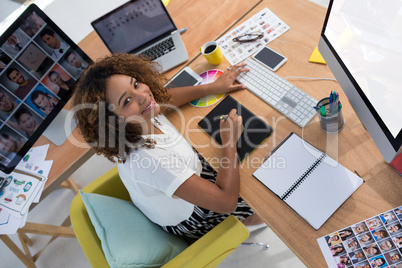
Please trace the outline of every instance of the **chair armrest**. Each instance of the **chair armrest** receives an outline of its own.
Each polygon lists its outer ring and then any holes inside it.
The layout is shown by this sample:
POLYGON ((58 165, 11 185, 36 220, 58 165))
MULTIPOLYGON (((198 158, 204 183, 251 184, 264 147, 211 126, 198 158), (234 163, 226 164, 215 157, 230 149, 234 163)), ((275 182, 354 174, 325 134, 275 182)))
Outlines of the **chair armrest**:
POLYGON ((78 241, 88 260, 92 267, 106 268, 110 267, 105 257, 100 241, 89 217, 81 197, 78 193, 74 198, 70 207, 70 217, 75 234, 78 241))
MULTIPOLYGON (((87 211, 80 195, 78 193, 74 198, 70 207, 70 217, 76 237, 92 267, 110 267, 106 259, 99 239, 88 215, 87 211)), ((83 192, 90 193, 95 193, 120 198, 120 199, 131 200, 130 197, 119 176, 117 166, 116 166, 91 183, 83 189, 83 192)))
POLYGON ((166 264, 163 268, 180 267, 215 267, 241 244, 245 240, 249 237, 249 231, 235 216, 231 215, 205 235, 199 239, 186 249, 166 264))

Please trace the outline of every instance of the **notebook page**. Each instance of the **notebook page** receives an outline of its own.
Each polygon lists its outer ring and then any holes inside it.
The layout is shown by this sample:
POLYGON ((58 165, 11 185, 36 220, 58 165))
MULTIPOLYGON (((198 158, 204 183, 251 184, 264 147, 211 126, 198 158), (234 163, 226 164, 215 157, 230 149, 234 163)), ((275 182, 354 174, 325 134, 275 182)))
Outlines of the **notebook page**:
POLYGON ((328 218, 344 203, 363 182, 362 179, 350 171, 328 156, 326 156, 323 162, 320 163, 314 170, 284 201, 311 225, 317 230, 321 227, 328 218))
POLYGON ((272 191, 280 197, 294 184, 317 159, 322 153, 303 140, 295 134, 291 134, 289 138, 265 161, 263 165, 256 170, 253 175, 272 191))

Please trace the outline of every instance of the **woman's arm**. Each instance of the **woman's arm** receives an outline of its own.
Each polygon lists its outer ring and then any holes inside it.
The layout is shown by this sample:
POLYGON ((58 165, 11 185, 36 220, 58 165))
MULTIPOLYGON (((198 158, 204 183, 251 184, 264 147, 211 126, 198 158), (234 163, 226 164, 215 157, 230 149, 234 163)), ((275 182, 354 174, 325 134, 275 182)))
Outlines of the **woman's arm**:
POLYGON ((242 63, 233 66, 222 74, 217 80, 210 84, 195 86, 172 88, 169 90, 172 95, 172 104, 178 107, 187 103, 191 101, 202 97, 207 95, 224 93, 240 89, 245 88, 243 84, 233 84, 239 74, 249 70, 248 68, 242 68, 246 65, 242 63))
POLYGON ((236 144, 243 130, 242 117, 237 115, 234 108, 229 114, 227 120, 221 120, 220 124, 222 144, 222 156, 219 171, 214 184, 196 175, 193 175, 188 179, 176 190, 175 195, 195 205, 220 213, 230 213, 236 210, 240 187, 240 177, 238 168, 237 151, 236 144))

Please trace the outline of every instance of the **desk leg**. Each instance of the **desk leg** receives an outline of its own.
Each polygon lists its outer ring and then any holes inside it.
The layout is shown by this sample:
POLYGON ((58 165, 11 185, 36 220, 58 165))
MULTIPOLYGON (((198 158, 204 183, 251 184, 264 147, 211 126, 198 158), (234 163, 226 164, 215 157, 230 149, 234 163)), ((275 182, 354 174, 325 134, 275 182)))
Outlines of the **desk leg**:
POLYGON ((63 226, 58 226, 43 224, 26 222, 25 226, 24 227, 19 229, 20 232, 25 233, 31 233, 36 234, 53 236, 62 237, 67 237, 74 238, 76 237, 72 228, 63 226))
POLYGON ((76 193, 74 194, 78 194, 80 189, 79 190, 79 186, 70 178, 60 184, 60 187, 68 189, 70 189, 76 193))
POLYGON ((24 233, 19 233, 20 237, 23 239, 24 243, 28 245, 28 246, 32 246, 33 244, 29 237, 24 233))
POLYGON ((35 268, 36 266, 32 258, 32 257, 25 255, 15 244, 7 235, 0 235, 0 238, 13 253, 24 263, 24 265, 30 268, 35 268))
MULTIPOLYGON (((36 263, 36 261, 42 253, 47 247, 47 246, 55 240, 58 236, 53 236, 49 242, 38 252, 33 256, 34 263, 35 261, 36 263)), ((70 217, 67 217, 64 222, 63 222, 61 226, 66 226, 64 227, 71 226, 71 224, 70 217)))
MULTIPOLYGON (((29 268, 36 268, 35 262, 39 257, 46 247, 58 237, 65 237, 76 238, 75 234, 72 228, 70 227, 71 225, 70 217, 67 217, 64 221, 61 226, 58 226, 43 224, 26 222, 25 226, 17 231, 24 252, 6 235, 0 235, 0 238, 13 253, 29 268), (53 236, 46 246, 37 253, 32 257, 30 252, 28 246, 32 246, 32 242, 26 234, 28 233, 53 236)), ((79 187, 72 179, 68 179, 59 186, 70 189, 77 195, 79 191, 79 187)))

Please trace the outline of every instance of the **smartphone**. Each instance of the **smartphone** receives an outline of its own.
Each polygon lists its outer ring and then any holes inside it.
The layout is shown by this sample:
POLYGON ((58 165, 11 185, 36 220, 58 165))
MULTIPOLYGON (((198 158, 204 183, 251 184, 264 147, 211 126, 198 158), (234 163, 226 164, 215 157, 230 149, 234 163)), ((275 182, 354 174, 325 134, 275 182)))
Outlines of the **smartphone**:
POLYGON ((176 87, 178 87, 193 86, 198 84, 203 80, 201 76, 200 76, 196 73, 190 68, 189 67, 185 67, 176 74, 165 86, 168 89, 176 87))
POLYGON ((278 70, 287 60, 287 58, 286 57, 271 49, 267 47, 264 47, 259 51, 255 53, 252 57, 259 62, 271 70, 274 71, 278 70))

